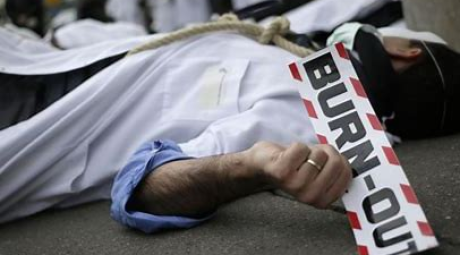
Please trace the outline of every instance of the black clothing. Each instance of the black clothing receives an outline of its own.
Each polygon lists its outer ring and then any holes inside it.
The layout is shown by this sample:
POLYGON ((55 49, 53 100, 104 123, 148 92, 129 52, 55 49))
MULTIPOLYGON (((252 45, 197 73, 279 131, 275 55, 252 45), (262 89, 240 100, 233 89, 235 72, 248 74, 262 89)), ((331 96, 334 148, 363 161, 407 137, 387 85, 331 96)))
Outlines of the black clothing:
POLYGON ((43 75, 17 75, 0 73, 0 130, 16 124, 32 117, 63 97, 68 93, 76 88, 97 73, 120 59, 123 55, 116 56, 101 60, 88 66, 62 73, 43 75))

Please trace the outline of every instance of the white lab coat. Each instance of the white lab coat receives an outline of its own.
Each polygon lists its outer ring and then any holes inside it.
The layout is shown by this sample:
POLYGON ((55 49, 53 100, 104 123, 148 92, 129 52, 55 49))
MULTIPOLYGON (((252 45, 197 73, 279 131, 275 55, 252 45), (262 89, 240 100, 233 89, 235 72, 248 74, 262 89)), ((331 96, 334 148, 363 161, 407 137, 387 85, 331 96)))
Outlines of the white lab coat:
POLYGON ((54 33, 54 37, 59 46, 64 49, 70 49, 79 48, 106 41, 124 39, 132 37, 143 36, 147 35, 146 30, 141 26, 134 23, 125 22, 105 23, 96 20, 88 19, 81 20, 71 23, 60 28, 54 33))
MULTIPOLYGON (((13 25, 8 24, 0 28, 0 51, 17 51, 22 53, 22 55, 27 54, 36 54, 42 52, 46 52, 58 50, 52 46, 48 43, 40 39, 40 37, 31 31, 27 29, 17 27, 13 25)), ((0 61, 4 58, 8 58, 8 55, 2 56, 1 54, 0 61)))
MULTIPOLYGON (((318 31, 331 31, 338 26, 353 19, 353 18, 362 17, 379 8, 385 4, 392 1, 400 1, 398 0, 316 0, 307 4, 288 12, 283 15, 289 19, 291 23, 291 30, 298 33, 308 33, 318 31)), ((264 24, 268 23, 274 18, 268 18, 260 22, 264 24)))
POLYGON ((150 0, 150 4, 152 7, 155 31, 161 32, 161 33, 173 31, 184 27, 188 25, 209 21, 211 16, 211 10, 208 1, 204 0, 150 0))
MULTIPOLYGON (((0 132, 0 223, 32 214, 51 207, 61 208, 101 199, 108 199, 113 178, 140 145, 152 139, 170 139, 179 143, 184 152, 192 156, 199 157, 245 150, 257 141, 266 140, 287 145, 295 141, 314 143, 316 138, 286 64, 296 59, 293 55, 272 46, 263 46, 243 36, 229 33, 216 33, 182 41, 157 50, 144 52, 120 61, 102 71, 88 80, 69 94, 32 118, 0 132)), ((57 73, 87 65, 105 57, 123 52, 146 40, 147 37, 107 42, 76 50, 62 51, 50 50, 33 54, 27 49, 11 50, 12 44, 4 48, 3 43, 9 39, 0 31, 0 70, 5 73, 26 74, 57 73)))
MULTIPOLYGON (((204 0, 147 0, 153 20, 153 29, 158 32, 162 33, 169 32, 182 28, 190 24, 207 22, 211 16, 211 10, 208 1, 204 0)), ((109 0, 106 7, 107 13, 118 21, 130 22, 145 26, 145 21, 143 13, 139 6, 139 0, 133 0, 127 1, 125 0, 109 0)))
POLYGON ((233 9, 235 10, 239 10, 259 3, 264 1, 266 0, 232 0, 233 9))
POLYGON ((106 8, 105 9, 108 15, 112 17, 119 22, 127 22, 137 24, 145 27, 145 19, 141 9, 139 7, 139 0, 128 0, 130 1, 122 0, 108 0, 106 4, 106 8))

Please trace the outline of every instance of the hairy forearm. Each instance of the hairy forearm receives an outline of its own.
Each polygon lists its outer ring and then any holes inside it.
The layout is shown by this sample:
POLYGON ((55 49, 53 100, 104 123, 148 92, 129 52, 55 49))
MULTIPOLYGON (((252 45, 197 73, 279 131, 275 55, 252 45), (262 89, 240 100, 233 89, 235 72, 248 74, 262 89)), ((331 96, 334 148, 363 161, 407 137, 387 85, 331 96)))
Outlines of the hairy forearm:
POLYGON ((136 190, 131 203, 132 206, 139 210, 157 215, 172 215, 194 217, 199 217, 215 210, 221 205, 241 197, 249 195, 269 188, 268 182, 260 170, 248 165, 246 159, 247 155, 243 152, 206 158, 178 161, 169 163, 162 166, 146 177, 136 190))
POLYGON ((157 215, 168 215, 185 216, 198 218, 213 211, 223 204, 244 196, 268 189, 277 188, 282 190, 293 196, 299 201, 323 209, 343 195, 352 177, 351 167, 346 159, 336 150, 330 146, 324 145, 318 145, 311 147, 298 143, 293 143, 287 148, 268 142, 259 142, 244 152, 199 159, 171 162, 160 167, 144 179, 135 191, 129 206, 133 209, 157 215), (314 165, 309 161, 314 161, 314 165))

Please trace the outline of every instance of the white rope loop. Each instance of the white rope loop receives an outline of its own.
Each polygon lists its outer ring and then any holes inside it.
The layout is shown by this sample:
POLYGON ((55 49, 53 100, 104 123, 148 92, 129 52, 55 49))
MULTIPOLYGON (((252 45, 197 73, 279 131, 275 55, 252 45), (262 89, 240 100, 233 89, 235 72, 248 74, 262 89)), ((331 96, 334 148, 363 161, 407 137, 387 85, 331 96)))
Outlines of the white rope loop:
POLYGON ((313 52, 312 50, 298 45, 291 42, 284 37, 289 31, 290 24, 288 19, 284 17, 276 17, 273 21, 267 28, 265 28, 256 24, 240 21, 235 14, 225 14, 216 21, 182 29, 159 38, 140 46, 136 47, 126 55, 129 56, 148 50, 152 50, 190 37, 211 32, 224 31, 229 31, 233 30, 256 39, 263 44, 268 44, 272 42, 279 47, 284 49, 300 57, 305 57, 309 55, 313 52))
POLYGON ((268 28, 264 29, 260 37, 259 38, 259 42, 263 44, 267 44, 273 41, 274 37, 278 35, 280 36, 284 36, 285 34, 289 32, 290 23, 289 20, 284 17, 277 17, 269 26, 268 28))

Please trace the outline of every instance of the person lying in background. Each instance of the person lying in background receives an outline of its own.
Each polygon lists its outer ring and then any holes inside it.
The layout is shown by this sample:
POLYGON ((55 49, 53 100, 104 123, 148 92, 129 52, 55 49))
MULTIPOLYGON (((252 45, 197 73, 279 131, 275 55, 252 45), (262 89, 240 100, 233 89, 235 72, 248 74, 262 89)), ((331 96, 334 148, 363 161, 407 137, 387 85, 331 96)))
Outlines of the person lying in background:
POLYGON ((210 20, 212 13, 209 2, 206 0, 177 0, 173 1, 157 0, 135 0, 131 1, 117 0, 107 0, 105 11, 108 15, 112 17, 117 21, 132 23, 139 25, 146 28, 150 31, 154 31, 160 33, 170 32, 184 27, 188 25, 205 22, 210 20))
MULTIPOLYGON (((216 33, 194 37, 154 50, 123 58, 126 52, 135 46, 160 35, 109 41, 75 50, 63 51, 43 48, 40 53, 34 53, 15 35, 0 29, 0 81, 0 98, 0 223, 34 214, 48 208, 63 208, 101 199, 112 199, 111 216, 121 224, 150 233, 168 228, 189 228, 209 219, 220 206, 235 199, 269 189, 281 189, 300 201, 318 208, 326 208, 343 194, 351 178, 351 170, 348 161, 330 146, 316 145, 316 136, 286 66, 297 57, 274 46, 260 44, 246 37, 232 33, 216 33)), ((342 41, 351 46, 351 56, 373 105, 389 131, 404 138, 416 138, 451 134, 459 131, 459 76, 460 56, 433 34, 413 33, 382 36, 370 27, 353 25, 353 29, 340 28, 330 41, 342 41)))
MULTIPOLYGON (((380 28, 390 26, 403 21, 402 8, 401 0, 351 0, 347 1, 335 0, 315 0, 288 11, 282 14, 284 16, 289 19, 291 26, 291 30, 297 33, 304 34, 324 33, 330 35, 336 28, 345 23, 355 22, 359 22, 372 25, 380 28)), ((263 24, 269 24, 274 17, 269 16, 265 16, 260 22, 263 24)), ((241 10, 243 16, 262 16, 256 12, 252 15, 250 11, 241 10)), ((274 16, 282 15, 278 13, 274 16)))

